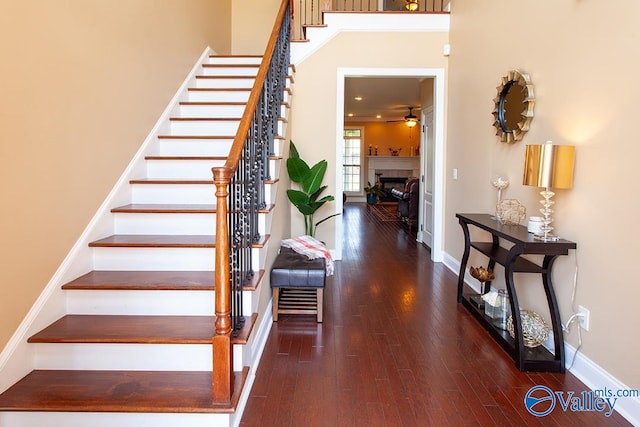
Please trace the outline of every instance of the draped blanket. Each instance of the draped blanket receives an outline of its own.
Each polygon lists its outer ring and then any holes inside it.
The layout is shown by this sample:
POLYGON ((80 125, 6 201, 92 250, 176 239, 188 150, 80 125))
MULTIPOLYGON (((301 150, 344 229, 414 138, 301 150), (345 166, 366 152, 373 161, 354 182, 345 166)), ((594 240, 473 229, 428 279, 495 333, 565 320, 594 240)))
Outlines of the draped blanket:
POLYGON ((334 274, 334 269, 333 260, 329 251, 323 243, 308 235, 296 237, 289 239, 285 239, 281 242, 281 246, 290 248, 296 252, 305 255, 309 259, 325 258, 325 262, 326 276, 330 276, 334 274))

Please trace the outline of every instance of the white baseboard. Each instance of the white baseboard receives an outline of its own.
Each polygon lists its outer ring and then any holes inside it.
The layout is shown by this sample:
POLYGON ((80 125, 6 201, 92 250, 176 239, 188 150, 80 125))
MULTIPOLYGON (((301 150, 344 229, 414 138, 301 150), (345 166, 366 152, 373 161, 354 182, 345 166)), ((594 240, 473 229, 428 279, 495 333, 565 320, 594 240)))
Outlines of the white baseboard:
POLYGON ((238 427, 241 421, 243 413, 255 379, 257 369, 261 360, 262 354, 266 345, 273 322, 272 311, 272 299, 265 309, 265 315, 261 324, 257 332, 251 352, 253 360, 250 364, 250 370, 237 407, 230 424, 234 427, 238 427))
MULTIPOLYGON (((630 388, 579 351, 576 355, 576 349, 565 341, 565 364, 570 373, 583 382, 588 389, 593 390, 600 389, 598 390, 606 389, 614 391, 621 390, 626 390, 630 388), (571 365, 575 354, 575 360, 572 367, 571 365)), ((640 426, 640 398, 634 398, 629 397, 617 399, 614 410, 635 426, 640 426)), ((460 266, 460 262, 449 254, 445 252, 443 261, 444 265, 457 275, 459 274, 460 266)), ((479 288, 465 279, 465 283, 474 289, 479 292, 479 288)))

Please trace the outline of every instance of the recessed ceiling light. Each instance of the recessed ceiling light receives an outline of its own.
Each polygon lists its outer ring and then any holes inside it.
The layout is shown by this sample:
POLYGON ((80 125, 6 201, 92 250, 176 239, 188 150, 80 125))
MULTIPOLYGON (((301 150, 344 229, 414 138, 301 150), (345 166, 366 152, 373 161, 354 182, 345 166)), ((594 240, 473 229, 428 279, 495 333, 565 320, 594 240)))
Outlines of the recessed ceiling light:
POLYGON ((363 97, 361 96, 358 96, 354 97, 354 100, 358 101, 362 101, 363 99, 363 97))
POLYGON ((348 117, 352 117, 355 115, 352 113, 348 113, 348 115, 347 113, 348 117))
POLYGON ((376 118, 379 119, 382 117, 379 113, 377 116, 376 114, 376 118))

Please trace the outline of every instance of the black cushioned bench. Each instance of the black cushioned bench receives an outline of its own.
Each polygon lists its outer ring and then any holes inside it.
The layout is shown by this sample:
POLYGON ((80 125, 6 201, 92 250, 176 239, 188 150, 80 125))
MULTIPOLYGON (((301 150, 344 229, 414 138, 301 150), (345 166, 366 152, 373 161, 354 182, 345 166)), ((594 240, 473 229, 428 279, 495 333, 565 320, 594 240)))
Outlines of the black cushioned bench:
POLYGON ((270 275, 270 281, 273 297, 273 320, 277 322, 279 314, 316 314, 317 322, 322 322, 323 306, 323 292, 325 284, 325 259, 321 258, 309 260, 305 255, 300 254, 289 248, 282 247, 273 264, 270 275))

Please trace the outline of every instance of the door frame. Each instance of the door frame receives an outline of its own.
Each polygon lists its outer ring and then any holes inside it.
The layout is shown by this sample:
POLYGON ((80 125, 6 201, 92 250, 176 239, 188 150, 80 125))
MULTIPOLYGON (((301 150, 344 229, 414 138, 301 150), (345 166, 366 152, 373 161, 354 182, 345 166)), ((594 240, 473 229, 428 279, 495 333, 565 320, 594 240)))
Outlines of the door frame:
MULTIPOLYGON (((434 79, 434 102, 433 109, 434 151, 433 162, 434 178, 433 201, 433 246, 431 250, 431 259, 435 262, 443 262, 444 222, 444 159, 444 150, 445 72, 445 68, 337 68, 336 143, 336 194, 342 194, 343 190, 342 177, 342 140, 344 124, 344 112, 345 78, 350 77, 405 77, 428 78, 434 79)), ((335 250, 337 259, 342 259, 342 238, 344 229, 342 216, 337 216, 336 220, 335 235, 335 250)), ((341 213, 342 204, 340 199, 337 207, 341 213)), ((423 195, 421 194, 419 203, 423 203, 423 195)), ((421 157, 425 154, 421 152, 421 157)))

